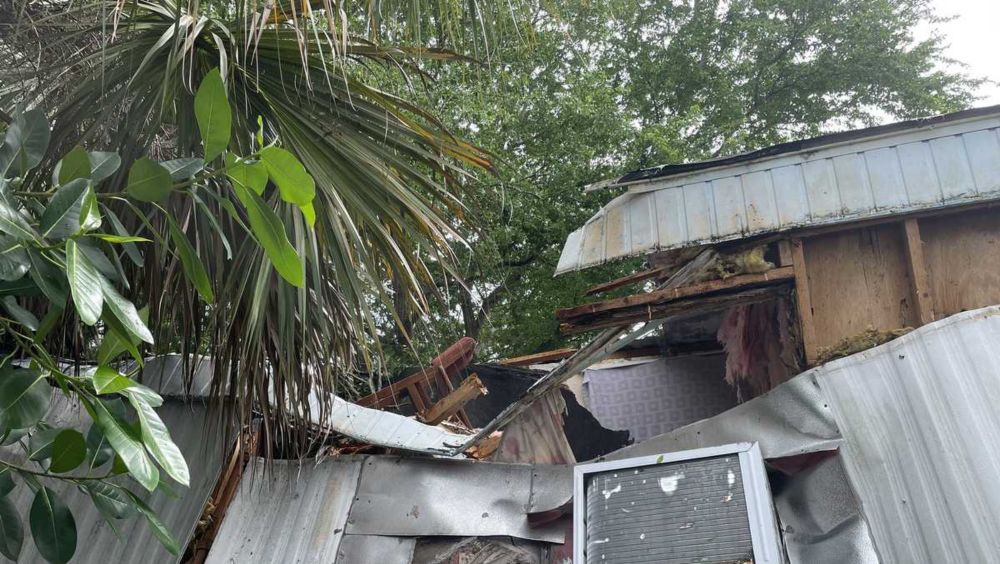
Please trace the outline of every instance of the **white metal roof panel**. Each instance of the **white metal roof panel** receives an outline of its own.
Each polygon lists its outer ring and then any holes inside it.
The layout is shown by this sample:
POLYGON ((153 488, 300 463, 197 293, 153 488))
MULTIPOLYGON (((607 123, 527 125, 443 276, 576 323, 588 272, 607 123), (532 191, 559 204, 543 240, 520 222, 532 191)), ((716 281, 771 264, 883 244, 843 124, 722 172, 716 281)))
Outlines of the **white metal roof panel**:
POLYGON ((761 157, 628 184, 629 190, 614 199, 567 239, 557 267, 557 274, 593 266, 624 257, 806 227, 842 223, 896 214, 1000 199, 1000 107, 994 111, 979 111, 964 119, 942 121, 798 151, 761 157))

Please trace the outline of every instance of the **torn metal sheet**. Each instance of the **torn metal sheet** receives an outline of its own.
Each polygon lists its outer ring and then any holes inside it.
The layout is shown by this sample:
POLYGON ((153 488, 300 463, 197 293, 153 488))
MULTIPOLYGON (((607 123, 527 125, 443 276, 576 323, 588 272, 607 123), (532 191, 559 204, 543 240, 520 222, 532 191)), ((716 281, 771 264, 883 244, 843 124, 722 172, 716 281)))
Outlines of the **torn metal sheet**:
POLYGON ((777 480, 772 485, 775 507, 780 521, 784 543, 791 564, 878 564, 879 560, 871 536, 863 518, 839 456, 835 455, 796 475, 777 480))
POLYGON ((434 539, 421 539, 413 556, 412 564, 449 564, 453 563, 470 564, 545 564, 553 561, 548 558, 548 550, 543 544, 515 539, 483 538, 445 539, 432 538, 434 539))
MULTIPOLYGON (((460 448, 469 436, 449 432, 438 427, 427 425, 408 417, 376 409, 366 408, 334 396, 332 407, 324 420, 318 415, 324 413, 319 396, 310 395, 310 413, 314 424, 366 443, 385 447, 439 455, 457 455, 463 452, 460 448)), ((212 358, 200 357, 197 362, 190 388, 184 384, 183 355, 171 354, 148 359, 140 380, 145 384, 161 391, 162 395, 174 397, 206 397, 210 392, 213 373, 212 358)))
POLYGON ((328 563, 336 560, 363 463, 362 458, 345 457, 323 461, 321 465, 299 464, 292 461, 273 461, 273 467, 269 472, 261 459, 248 465, 236 496, 228 510, 206 560, 206 564, 229 564, 235 562, 275 562, 328 563))
POLYGON ((608 454, 604 459, 613 460, 742 442, 758 442, 764 458, 779 458, 812 452, 837 449, 841 442, 841 437, 833 416, 813 376, 808 372, 792 379, 767 393, 713 417, 680 428, 671 432, 608 454))
POLYGON ((572 494, 572 467, 489 463, 455 460, 439 460, 374 456, 366 459, 346 530, 348 534, 403 536, 510 536, 526 539, 558 543, 564 542, 564 530, 552 524, 536 528, 529 526, 527 514, 534 511, 533 501, 548 505, 551 498, 568 499, 572 494), (545 483, 544 494, 534 501, 532 495, 535 483, 545 483))
POLYGON ((889 343, 818 367, 809 373, 818 382, 845 440, 841 450, 845 467, 883 562, 991 562, 1000 554, 1000 535, 995 534, 1000 518, 1000 410, 1000 307, 995 306, 957 314, 924 326, 889 343))
MULTIPOLYGON (((457 455, 462 453, 461 446, 470 437, 447 431, 441 428, 425 424, 408 417, 390 412, 362 407, 335 396, 332 407, 325 421, 314 416, 314 423, 318 426, 325 427, 362 442, 380 446, 430 454, 447 455, 457 455)), ((321 413, 319 400, 311 395, 311 413, 317 414, 321 413)))
POLYGON ((413 557, 417 539, 413 538, 362 535, 345 535, 341 542, 336 562, 347 564, 356 563, 387 564, 409 564, 413 557))

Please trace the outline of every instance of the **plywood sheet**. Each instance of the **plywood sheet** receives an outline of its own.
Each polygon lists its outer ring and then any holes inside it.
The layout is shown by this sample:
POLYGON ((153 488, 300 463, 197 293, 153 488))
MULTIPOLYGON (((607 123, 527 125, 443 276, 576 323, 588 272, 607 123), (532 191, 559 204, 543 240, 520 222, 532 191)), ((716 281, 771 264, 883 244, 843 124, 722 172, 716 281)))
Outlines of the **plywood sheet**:
POLYGON ((938 318, 963 311, 1000 303, 1000 211, 987 209, 920 219, 920 226, 931 289, 938 318))
POLYGON ((804 241, 804 252, 815 327, 816 346, 821 348, 833 345, 842 339, 856 335, 871 327, 880 330, 912 326, 916 323, 906 259, 906 252, 903 230, 899 224, 886 224, 868 228, 856 229, 810 238, 804 241))

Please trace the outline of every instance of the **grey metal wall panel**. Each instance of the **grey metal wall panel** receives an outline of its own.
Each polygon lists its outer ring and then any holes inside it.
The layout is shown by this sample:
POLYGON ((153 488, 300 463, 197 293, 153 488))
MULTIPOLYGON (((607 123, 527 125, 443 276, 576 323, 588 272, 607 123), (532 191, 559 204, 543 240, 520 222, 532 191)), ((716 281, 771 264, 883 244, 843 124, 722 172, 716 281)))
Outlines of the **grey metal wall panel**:
POLYGON ((346 458, 326 460, 320 465, 299 464, 293 461, 274 461, 272 471, 268 471, 261 460, 247 467, 237 494, 224 519, 206 561, 210 564, 225 564, 249 562, 262 563, 305 563, 326 564, 336 561, 349 510, 354 497, 363 462, 362 458, 346 458))
POLYGON ((879 560, 870 532, 861 514, 859 504, 851 487, 840 457, 834 455, 814 466, 789 477, 784 477, 772 488, 776 512, 780 520, 784 543, 790 564, 878 564, 879 560))
POLYGON ((928 125, 874 138, 867 138, 823 148, 768 157, 746 163, 716 167, 635 184, 604 207, 566 241, 556 270, 556 274, 593 266, 622 257, 734 239, 804 227, 834 224, 909 212, 998 199, 1000 195, 1000 120, 995 113, 945 125, 928 125))
POLYGON ((883 561, 904 563, 991 562, 1000 556, 1000 535, 995 534, 1000 518, 1000 410, 1000 308, 993 307, 958 314, 931 324, 887 344, 813 369, 819 385, 828 400, 845 440, 842 449, 844 464, 883 561))
POLYGON ((528 525, 527 514, 531 509, 532 483, 547 483, 549 488, 561 487, 562 495, 554 488, 543 497, 550 499, 570 499, 572 495, 572 467, 513 464, 484 464, 479 462, 388 457, 369 457, 365 463, 346 530, 348 534, 403 536, 508 536, 550 542, 564 542, 564 532, 558 524, 534 528, 528 525), (535 473, 551 474, 546 477, 536 477, 535 473))
POLYGON ((695 562, 730 562, 753 559, 753 549, 739 458, 735 454, 713 458, 603 472, 589 477, 587 485, 587 562, 595 564, 621 564, 658 562, 667 564, 695 562))

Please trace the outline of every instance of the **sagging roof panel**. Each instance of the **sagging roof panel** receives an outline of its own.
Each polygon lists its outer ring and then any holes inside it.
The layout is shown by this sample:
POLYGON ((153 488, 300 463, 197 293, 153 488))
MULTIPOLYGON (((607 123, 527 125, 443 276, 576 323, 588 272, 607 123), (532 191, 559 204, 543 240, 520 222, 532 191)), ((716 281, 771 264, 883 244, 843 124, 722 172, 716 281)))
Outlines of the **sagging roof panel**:
POLYGON ((624 176, 612 185, 629 185, 628 191, 614 199, 583 226, 569 235, 557 267, 556 274, 594 266, 619 258, 806 227, 842 223, 896 214, 1000 199, 1000 106, 996 106, 792 143, 729 158, 651 170, 624 176))

